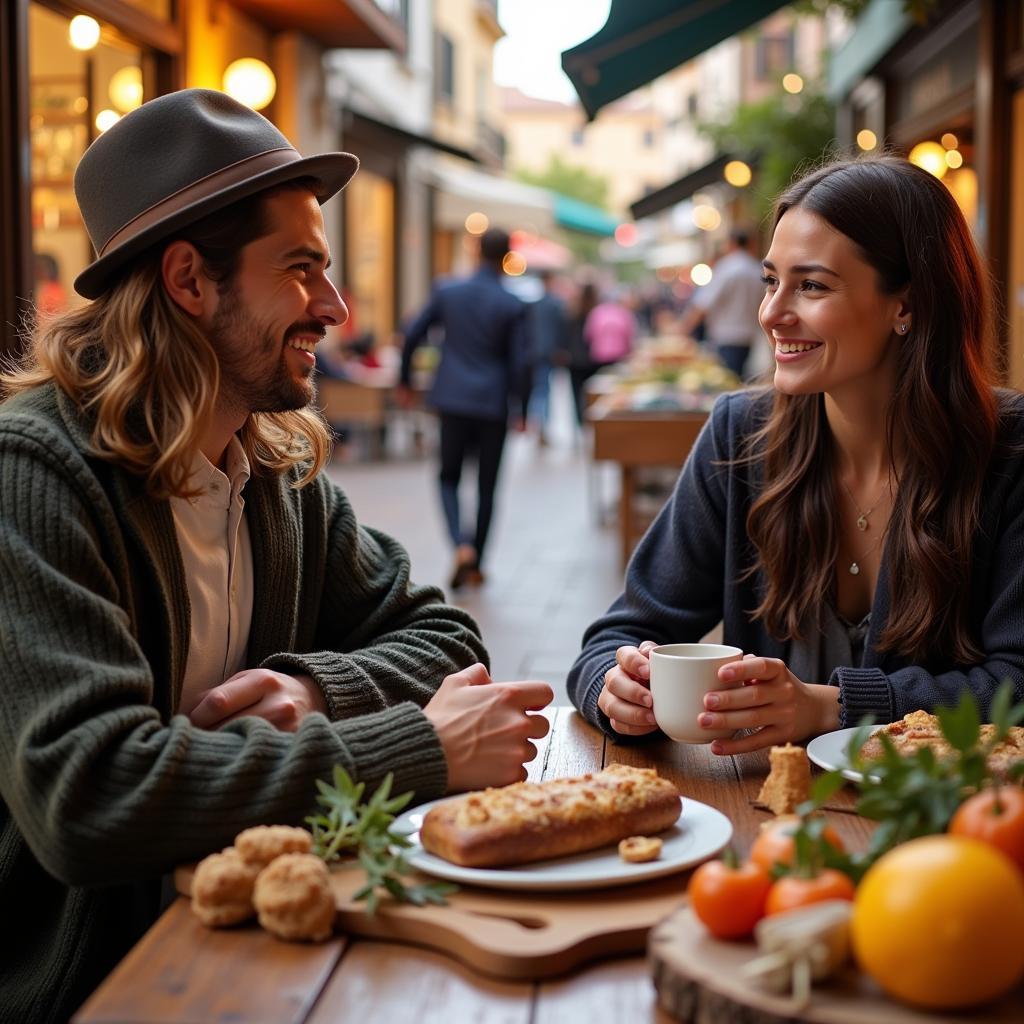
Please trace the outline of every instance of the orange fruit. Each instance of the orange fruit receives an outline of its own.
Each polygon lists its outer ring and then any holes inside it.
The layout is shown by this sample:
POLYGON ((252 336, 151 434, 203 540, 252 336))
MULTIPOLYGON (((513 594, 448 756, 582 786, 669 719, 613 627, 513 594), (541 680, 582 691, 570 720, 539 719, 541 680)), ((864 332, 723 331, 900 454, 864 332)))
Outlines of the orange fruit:
POLYGON ((853 949, 862 968, 896 999, 930 1009, 952 1009, 975 1005, 995 998, 1009 990, 1024 975, 1024 943, 1020 939, 1024 918, 1024 881, 1007 857, 978 839, 940 834, 913 840, 890 850, 869 869, 856 892, 852 922, 853 949))

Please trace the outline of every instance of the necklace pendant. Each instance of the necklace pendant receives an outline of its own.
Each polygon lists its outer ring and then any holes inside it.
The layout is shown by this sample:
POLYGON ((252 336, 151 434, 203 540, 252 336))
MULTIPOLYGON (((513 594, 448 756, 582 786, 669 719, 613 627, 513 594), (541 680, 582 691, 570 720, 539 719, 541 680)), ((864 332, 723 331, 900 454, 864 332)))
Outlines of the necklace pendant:
POLYGON ((856 521, 857 528, 862 532, 867 530, 869 525, 867 517, 865 514, 861 514, 856 521))
POLYGON ((850 574, 855 576, 859 574, 860 568, 857 562, 853 561, 850 565, 848 570, 850 574))

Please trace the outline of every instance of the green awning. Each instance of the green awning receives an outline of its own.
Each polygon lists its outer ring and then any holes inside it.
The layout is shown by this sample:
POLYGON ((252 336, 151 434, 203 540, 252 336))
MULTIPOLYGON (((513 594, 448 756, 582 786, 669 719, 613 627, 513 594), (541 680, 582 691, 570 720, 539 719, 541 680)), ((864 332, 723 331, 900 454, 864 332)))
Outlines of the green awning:
POLYGON ((728 154, 720 154, 706 164, 690 172, 679 179, 652 192, 631 204, 630 210, 635 220, 650 216, 689 198, 696 192, 712 184, 722 182, 725 165, 735 158, 728 154))
POLYGON ((904 0, 871 0, 858 19, 853 32, 828 63, 828 94, 836 103, 845 101, 852 88, 870 72, 881 59, 914 24, 912 17, 907 13, 904 0))
POLYGON ((561 194, 554 194, 554 218, 559 225, 565 228, 603 237, 613 236, 619 221, 602 209, 561 194))
POLYGON ((594 36, 562 54, 562 67, 572 82, 589 117, 593 118, 601 107, 627 94, 761 20, 786 4, 775 0, 617 0, 612 0, 609 16, 605 24, 594 36))

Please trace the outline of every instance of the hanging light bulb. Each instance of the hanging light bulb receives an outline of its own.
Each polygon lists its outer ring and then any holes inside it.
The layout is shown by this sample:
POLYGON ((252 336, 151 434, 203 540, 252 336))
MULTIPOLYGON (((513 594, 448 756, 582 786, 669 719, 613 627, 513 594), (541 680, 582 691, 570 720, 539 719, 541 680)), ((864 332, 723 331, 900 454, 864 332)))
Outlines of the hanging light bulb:
POLYGON ((272 101, 276 92, 276 79, 270 67, 262 61, 254 58, 242 58, 231 63, 224 72, 223 81, 224 91, 238 101, 256 110, 263 109, 272 101))
POLYGON ((100 24, 94 19, 85 15, 78 15, 71 19, 69 26, 69 40, 72 47, 81 51, 87 51, 93 49, 98 44, 100 37, 100 24))

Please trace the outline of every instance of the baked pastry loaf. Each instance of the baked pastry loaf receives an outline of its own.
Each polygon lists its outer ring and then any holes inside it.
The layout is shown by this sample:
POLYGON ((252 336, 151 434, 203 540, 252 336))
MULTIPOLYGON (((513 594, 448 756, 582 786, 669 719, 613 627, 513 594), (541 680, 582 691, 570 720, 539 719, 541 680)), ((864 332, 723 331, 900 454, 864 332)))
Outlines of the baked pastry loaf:
POLYGON ((424 849, 446 860, 466 867, 494 867, 522 864, 576 853, 610 844, 627 837, 655 833, 670 827, 680 815, 681 805, 676 787, 652 770, 614 764, 600 772, 579 777, 513 785, 466 794, 435 806, 425 816, 419 837, 424 849))
MULTIPOLYGON (((885 754, 880 735, 886 734, 899 754, 908 755, 925 746, 930 747, 938 758, 952 757, 954 751, 942 734, 937 717, 922 710, 918 710, 905 715, 903 719, 888 724, 878 730, 862 745, 860 753, 868 761, 880 759, 885 754)), ((1009 729, 1009 734, 988 753, 987 762, 989 769, 998 777, 1005 776, 1013 764, 1024 759, 1024 727, 1016 726, 1009 729)), ((995 725, 983 724, 980 729, 979 742, 984 745, 990 743, 995 731, 995 725)))

